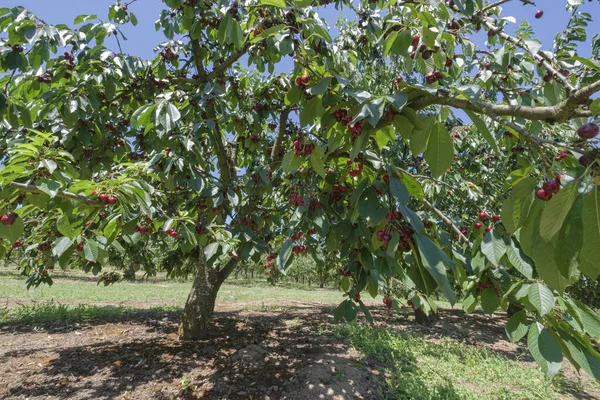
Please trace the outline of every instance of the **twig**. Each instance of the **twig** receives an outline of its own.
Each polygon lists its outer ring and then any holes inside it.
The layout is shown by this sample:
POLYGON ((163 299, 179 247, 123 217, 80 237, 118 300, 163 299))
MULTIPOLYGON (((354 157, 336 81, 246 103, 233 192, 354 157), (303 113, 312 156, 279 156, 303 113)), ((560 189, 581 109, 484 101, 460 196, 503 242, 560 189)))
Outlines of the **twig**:
MULTIPOLYGON (((71 200, 75 200, 89 205, 102 206, 102 204, 97 200, 92 199, 82 195, 80 195, 65 191, 58 191, 56 195, 58 197, 66 198, 71 200)), ((9 186, 17 189, 22 192, 25 192, 34 194, 38 194, 42 191, 34 185, 22 184, 24 183, 10 182, 9 186)))
POLYGON ((451 227, 453 231, 457 234, 459 238, 467 244, 469 248, 473 248, 473 244, 469 240, 451 220, 444 214, 430 203, 427 199, 423 199, 424 204, 429 208, 442 219, 445 223, 451 227))

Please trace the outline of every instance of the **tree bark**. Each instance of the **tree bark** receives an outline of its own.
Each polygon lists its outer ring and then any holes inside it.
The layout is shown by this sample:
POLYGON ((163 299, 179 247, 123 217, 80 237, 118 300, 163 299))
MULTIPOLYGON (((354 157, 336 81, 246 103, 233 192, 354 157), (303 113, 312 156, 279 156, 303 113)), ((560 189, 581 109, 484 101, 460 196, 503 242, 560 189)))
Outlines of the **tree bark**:
POLYGON ((206 338, 209 331, 211 317, 214 311, 216 297, 221 286, 224 281, 234 270, 238 260, 233 258, 220 270, 212 266, 208 265, 202 248, 200 255, 194 280, 183 311, 180 320, 178 331, 180 338, 184 340, 197 340, 206 338))
POLYGON ((507 310, 507 315, 509 318, 511 317, 518 312, 522 310, 522 307, 512 303, 510 303, 507 310))
POLYGON ((422 325, 429 325, 433 324, 436 319, 436 314, 432 312, 428 315, 420 308, 414 310, 415 322, 422 325))

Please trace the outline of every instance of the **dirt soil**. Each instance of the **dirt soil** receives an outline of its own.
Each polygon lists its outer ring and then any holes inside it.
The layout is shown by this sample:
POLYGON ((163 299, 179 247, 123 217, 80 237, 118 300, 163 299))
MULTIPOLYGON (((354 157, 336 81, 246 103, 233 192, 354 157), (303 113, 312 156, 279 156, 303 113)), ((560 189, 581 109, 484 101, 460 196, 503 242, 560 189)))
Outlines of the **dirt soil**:
MULTIPOLYGON (((27 326, 12 324, 0 325, 0 399, 264 399, 308 400, 313 399, 376 399, 389 398, 379 383, 376 361, 361 358, 357 352, 335 338, 327 327, 332 321, 332 308, 297 302, 289 302, 255 307, 231 303, 218 305, 215 317, 215 328, 208 340, 197 342, 182 342, 176 336, 178 313, 149 314, 141 312, 118 322, 96 321, 70 326, 27 326)), ((378 306, 373 311, 379 323, 415 329, 435 341, 442 337, 453 337, 464 342, 487 346, 511 358, 524 359, 518 347, 504 340, 504 316, 464 315, 458 310, 441 310, 439 323, 432 327, 415 327, 408 315, 383 313, 378 306)), ((586 393, 584 398, 600 398, 600 393, 586 393)))

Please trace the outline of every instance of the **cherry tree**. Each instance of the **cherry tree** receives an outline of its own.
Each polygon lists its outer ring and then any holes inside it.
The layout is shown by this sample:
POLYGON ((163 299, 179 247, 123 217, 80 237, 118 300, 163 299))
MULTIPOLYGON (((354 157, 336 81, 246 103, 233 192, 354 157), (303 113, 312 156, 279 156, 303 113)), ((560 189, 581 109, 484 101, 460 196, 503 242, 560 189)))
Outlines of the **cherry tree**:
MULTIPOLYGON (((510 34, 515 18, 504 14, 501 7, 510 0, 391 1, 265 0, 231 1, 167 0, 155 27, 164 33, 165 42, 157 44, 155 59, 145 60, 118 50, 122 24, 137 24, 134 1, 110 6, 107 22, 82 14, 72 26, 50 24, 23 7, 0 8, 0 121, 0 257, 18 261, 30 285, 51 284, 53 268, 78 268, 94 273, 104 285, 119 281, 122 270, 167 271, 169 276, 195 276, 178 328, 182 339, 201 339, 208 331, 218 289, 241 261, 266 259, 283 274, 297 256, 308 254, 324 267, 334 268, 348 297, 335 311, 335 320, 355 321, 359 312, 372 319, 360 296, 384 294, 387 308, 398 308, 404 301, 426 314, 436 307, 430 295, 439 291, 453 304, 459 299, 468 312, 480 304, 488 312, 520 306, 505 328, 513 342, 526 336, 530 352, 549 377, 558 372, 564 359, 600 379, 600 320, 595 312, 563 291, 583 274, 593 280, 600 274, 600 152, 597 147, 600 80, 600 36, 591 37, 591 56, 582 56, 578 42, 586 42, 596 5, 572 0, 565 2, 573 17, 551 46, 541 43, 525 20, 510 34), (323 7, 335 7, 357 17, 339 21, 335 38, 317 13, 323 7), (288 73, 275 73, 285 63, 294 65, 288 73), (394 285, 401 285, 404 298, 395 298, 394 285)), ((532 1, 521 0, 524 14, 545 18, 532 1)))

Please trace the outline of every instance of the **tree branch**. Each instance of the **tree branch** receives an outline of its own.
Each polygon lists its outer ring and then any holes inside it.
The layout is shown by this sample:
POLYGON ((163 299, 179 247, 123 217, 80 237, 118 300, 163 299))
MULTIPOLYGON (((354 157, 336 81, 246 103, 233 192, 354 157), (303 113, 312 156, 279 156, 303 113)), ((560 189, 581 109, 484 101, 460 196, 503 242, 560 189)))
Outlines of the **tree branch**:
POLYGON ((445 223, 451 227, 453 231, 457 234, 459 238, 467 244, 470 249, 473 245, 460 230, 448 217, 435 207, 427 200, 423 199, 424 204, 429 208, 442 219, 445 223))
MULTIPOLYGON (((97 200, 89 198, 85 196, 72 193, 65 191, 60 191, 56 193, 56 197, 60 197, 84 203, 90 205, 99 206, 103 205, 97 200)), ((19 190, 19 191, 27 193, 36 194, 43 193, 40 189, 33 185, 23 184, 24 183, 10 182, 9 186, 19 190)))
POLYGON ((231 55, 222 63, 219 66, 215 67, 213 71, 207 76, 206 81, 210 81, 219 76, 228 68, 235 62, 241 58, 247 51, 247 47, 243 47, 243 48, 239 50, 231 55))
POLYGON ((552 64, 552 59, 540 51, 532 52, 522 40, 511 36, 506 33, 500 28, 496 26, 493 19, 489 17, 483 17, 483 16, 478 19, 485 27, 488 30, 494 30, 502 38, 528 53, 535 59, 537 59, 542 62, 543 66, 550 71, 552 71, 555 78, 556 78, 566 87, 569 92, 575 90, 568 78, 561 74, 552 64))
POLYGON ((282 110, 280 120, 278 132, 272 149, 271 156, 271 161, 273 162, 278 161, 280 153, 282 146, 283 139, 285 135, 286 131, 287 121, 291 110, 290 107, 287 107, 282 110))
POLYGON ((195 65, 198 72, 198 79, 203 83, 207 82, 207 76, 206 71, 204 67, 200 44, 198 40, 191 40, 192 52, 195 65))
POLYGON ((600 81, 572 93, 572 95, 566 100, 553 106, 544 106, 536 107, 516 105, 493 104, 437 95, 428 95, 418 98, 411 103, 411 107, 417 111, 431 105, 445 105, 482 114, 492 113, 498 116, 508 116, 532 120, 536 120, 558 122, 563 122, 571 118, 582 117, 589 117, 592 115, 589 111, 577 109, 578 105, 581 103, 590 95, 600 90, 600 81), (587 97, 582 94, 590 92, 587 97))

